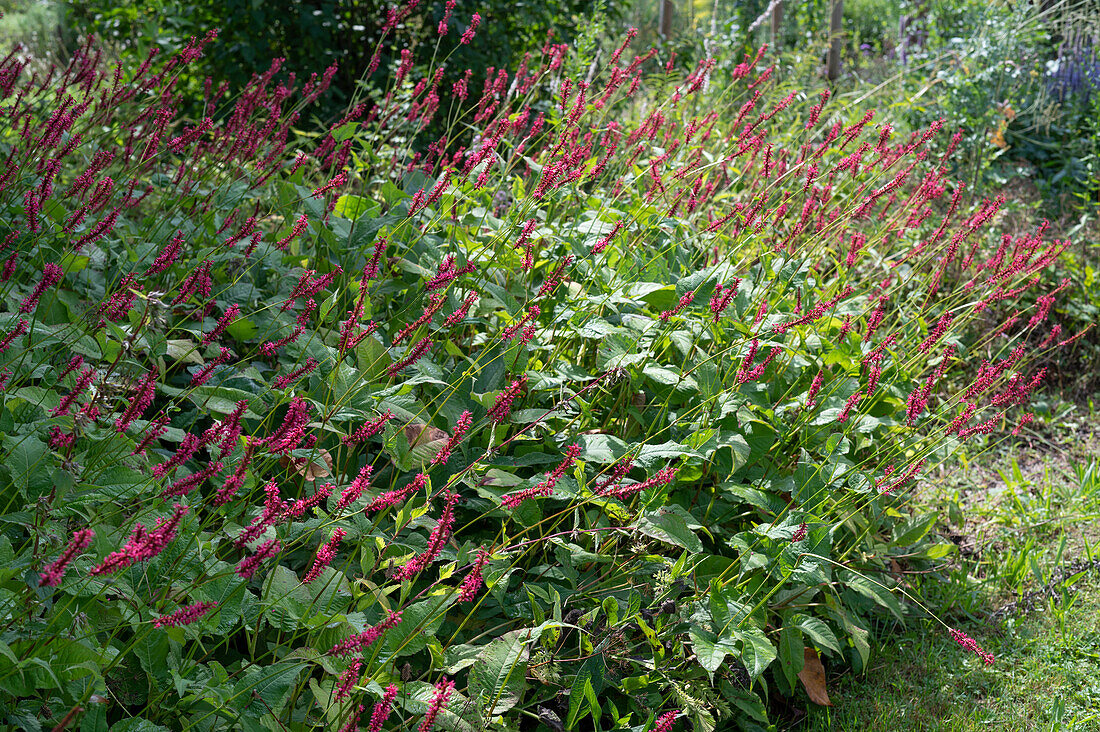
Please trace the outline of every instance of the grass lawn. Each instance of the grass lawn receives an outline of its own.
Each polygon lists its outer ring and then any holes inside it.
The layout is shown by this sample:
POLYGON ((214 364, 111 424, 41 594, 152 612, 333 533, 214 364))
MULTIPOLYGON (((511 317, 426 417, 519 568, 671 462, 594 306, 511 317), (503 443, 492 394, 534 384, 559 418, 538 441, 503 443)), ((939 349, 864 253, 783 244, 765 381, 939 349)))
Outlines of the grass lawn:
POLYGON ((908 730, 965 732, 971 730, 1100 730, 1100 485, 1100 423, 1095 414, 1080 418, 1072 412, 1048 419, 1027 442, 987 453, 958 473, 928 482, 922 497, 945 517, 966 518, 945 531, 960 547, 960 559, 952 574, 966 582, 941 583, 923 582, 918 589, 936 607, 951 607, 956 612, 946 621, 963 629, 997 658, 992 667, 958 647, 937 622, 913 620, 905 627, 883 627, 884 645, 862 676, 847 670, 828 675, 832 708, 810 705, 809 715, 786 726, 791 730, 908 730))

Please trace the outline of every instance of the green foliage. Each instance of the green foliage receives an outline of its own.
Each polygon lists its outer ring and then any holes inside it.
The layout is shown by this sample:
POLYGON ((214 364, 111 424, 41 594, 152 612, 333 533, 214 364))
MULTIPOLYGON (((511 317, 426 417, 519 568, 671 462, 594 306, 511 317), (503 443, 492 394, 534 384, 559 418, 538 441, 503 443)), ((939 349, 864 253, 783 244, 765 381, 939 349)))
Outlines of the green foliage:
MULTIPOLYGON (((517 68, 525 52, 545 44, 552 33, 555 42, 571 42, 592 7, 584 0, 554 0, 493 2, 458 0, 447 14, 447 35, 438 37, 438 26, 444 19, 444 3, 411 3, 413 10, 379 0, 261 0, 210 0, 206 2, 180 2, 161 0, 122 4, 98 0, 70 0, 66 4, 66 22, 77 34, 94 34, 118 44, 126 53, 142 57, 152 48, 171 53, 185 47, 191 37, 200 37, 217 27, 220 41, 207 49, 203 59, 191 65, 181 85, 187 91, 189 108, 196 115, 203 114, 203 85, 205 78, 240 89, 255 75, 266 73, 273 58, 285 59, 284 70, 301 76, 335 65, 334 90, 324 101, 322 122, 361 94, 360 82, 372 86, 383 82, 399 64, 401 48, 416 50, 422 72, 433 60, 446 69, 447 86, 461 78, 466 68, 474 71, 471 90, 480 89, 491 69, 517 68), (485 31, 477 44, 459 43, 475 12, 480 14, 485 31), (386 30, 390 9, 400 10, 396 27, 386 30), (377 72, 370 74, 372 58, 377 53, 377 72), (396 32, 400 40, 396 47, 390 47, 396 32)), ((604 21, 613 20, 621 10, 620 2, 604 2, 600 8, 604 21)))

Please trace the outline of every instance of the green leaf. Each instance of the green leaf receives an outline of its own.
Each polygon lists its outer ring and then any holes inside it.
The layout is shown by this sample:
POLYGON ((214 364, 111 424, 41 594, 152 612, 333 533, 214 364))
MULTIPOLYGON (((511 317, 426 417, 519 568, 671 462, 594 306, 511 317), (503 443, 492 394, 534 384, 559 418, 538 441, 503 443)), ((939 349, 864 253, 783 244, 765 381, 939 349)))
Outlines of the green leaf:
POLYGON ((697 660, 713 679, 713 674, 721 665, 727 655, 737 655, 737 648, 733 638, 720 638, 713 632, 702 627, 692 626, 688 632, 697 660))
POLYGON ((866 577, 848 570, 837 571, 837 579, 861 595, 888 609, 898 619, 904 621, 904 612, 902 606, 892 592, 866 577))
POLYGON ((791 616, 788 622, 791 627, 796 627, 810 637, 818 646, 829 649, 839 654, 840 647, 835 634, 821 618, 800 614, 796 614, 791 616))
POLYGON ((526 630, 516 630, 508 633, 484 646, 470 670, 468 694, 484 710, 491 716, 499 715, 518 704, 526 687, 527 649, 530 633, 526 630))
POLYGON ((31 498, 35 498, 46 493, 51 486, 47 467, 51 461, 49 457, 47 445, 37 437, 31 436, 4 438, 4 447, 10 450, 4 463, 10 471, 11 479, 15 487, 31 498))
POLYGON ((661 510, 656 512, 647 513, 640 518, 635 527, 640 533, 663 542, 675 545, 694 553, 703 552, 703 546, 700 540, 688 527, 684 519, 677 514, 661 510))
POLYGON ((757 679, 776 657, 776 649, 762 632, 751 625, 748 629, 740 630, 735 633, 740 645, 740 657, 742 662, 752 679, 757 679))
POLYGON ((605 668, 602 655, 596 653, 583 662, 573 682, 570 693, 570 704, 565 725, 566 729, 573 729, 580 717, 587 711, 596 711, 590 708, 589 698, 586 694, 586 686, 591 687, 594 694, 603 690, 605 668))
POLYGON ((719 449, 725 448, 729 450, 732 460, 732 468, 729 472, 732 474, 749 462, 752 456, 752 451, 743 435, 735 433, 733 434, 722 432, 719 444, 719 449))
POLYGON ((797 675, 802 669, 805 663, 804 646, 802 632, 798 627, 787 625, 781 631, 778 645, 780 666, 785 678, 792 689, 796 688, 797 680, 797 675))
POLYGON ((238 317, 226 327, 226 333, 232 338, 238 341, 246 341, 256 336, 258 329, 255 323, 250 319, 243 317, 238 317))
POLYGON ((898 532, 893 544, 899 547, 905 547, 913 545, 922 539, 928 532, 934 524, 938 516, 935 512, 931 512, 924 516, 917 516, 903 526, 898 528, 898 532))
POLYGON ((247 708, 249 712, 258 715, 269 713, 278 716, 285 705, 302 670, 308 665, 300 662, 280 662, 267 667, 251 668, 234 687, 234 697, 242 708, 247 708))
POLYGON ((600 465, 613 463, 627 453, 629 449, 626 443, 614 436, 603 434, 590 434, 581 436, 578 441, 582 450, 582 454, 586 462, 600 465))
POLYGON ((151 628, 148 632, 144 633, 134 645, 133 649, 143 669, 161 683, 163 689, 168 679, 166 661, 169 651, 169 639, 163 628, 151 628))
POLYGON ((643 445, 639 450, 635 458, 636 465, 643 468, 647 468, 660 461, 682 457, 701 457, 698 452, 684 445, 671 441, 654 445, 643 445))
POLYGON ((920 556, 933 561, 941 559, 957 551, 957 547, 953 544, 947 543, 938 543, 930 545, 924 549, 920 556))

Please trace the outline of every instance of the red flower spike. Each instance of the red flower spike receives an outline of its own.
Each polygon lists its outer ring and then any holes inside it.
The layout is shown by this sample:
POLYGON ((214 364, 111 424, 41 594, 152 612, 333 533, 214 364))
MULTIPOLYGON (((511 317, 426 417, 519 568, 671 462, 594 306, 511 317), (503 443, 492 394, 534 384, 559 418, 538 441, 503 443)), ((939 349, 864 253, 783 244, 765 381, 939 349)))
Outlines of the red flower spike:
POLYGON ((64 273, 61 267, 54 263, 48 263, 43 270, 42 277, 34 289, 22 302, 19 307, 19 313, 29 314, 34 311, 42 294, 48 289, 58 283, 62 278, 64 273))
POLYGON ((426 485, 427 477, 424 473, 419 473, 415 479, 403 488, 386 492, 373 500, 365 509, 365 511, 376 511, 391 506, 395 506, 402 502, 408 494, 419 492, 426 485))
POLYGON ((272 539, 258 546, 255 554, 249 557, 242 559, 238 564, 236 570, 236 574, 244 579, 250 579, 255 573, 262 562, 275 556, 282 550, 281 542, 277 539, 272 539))
POLYGON ((987 665, 992 665, 994 662, 994 656, 980 648, 976 641, 960 630, 948 627, 949 633, 954 641, 961 647, 977 655, 987 665))
POLYGON ((337 528, 334 531, 328 543, 319 548, 312 567, 302 580, 302 584, 309 584, 318 578, 323 568, 329 565, 335 557, 341 542, 346 533, 343 529, 337 528))
POLYGON ((83 529, 74 532, 69 544, 58 558, 44 569, 40 577, 39 586, 50 586, 55 587, 59 585, 69 564, 81 553, 87 548, 95 534, 92 529, 83 529))
POLYGON ((488 560, 489 554, 486 550, 479 548, 477 554, 477 558, 473 566, 460 587, 457 597, 457 602, 468 602, 474 599, 483 582, 483 578, 482 573, 484 566, 488 560))
POLYGON ((398 693, 398 686, 391 684, 386 687, 382 700, 375 705, 371 717, 368 727, 368 732, 381 732, 383 725, 388 718, 394 701, 398 693))
POLYGON ((399 581, 410 579, 414 577, 430 565, 436 559, 451 536, 454 520, 454 507, 461 498, 457 493, 449 493, 444 495, 445 505, 435 527, 429 536, 427 549, 412 559, 394 574, 394 578, 399 581))
POLYGON ((380 623, 360 633, 354 635, 335 645, 327 651, 325 655, 336 656, 345 656, 353 652, 358 651, 371 645, 388 629, 394 627, 401 622, 402 611, 391 613, 387 618, 380 623))
POLYGON ((455 687, 454 681, 443 679, 434 686, 436 690, 424 718, 418 727, 416 732, 430 732, 440 711, 446 707, 449 698, 455 687))
POLYGON ((190 605, 168 615, 162 616, 153 621, 154 626, 158 628, 173 626, 187 625, 196 621, 218 605, 218 602, 200 602, 190 605))
POLYGON ((526 385, 528 377, 524 376, 519 379, 513 381, 496 399, 493 405, 488 412, 489 419, 495 424, 501 424, 506 420, 509 414, 512 403, 526 385))
POLYGON ((680 710, 674 710, 661 715, 656 721, 653 732, 670 732, 671 729, 675 721, 680 715, 680 710))

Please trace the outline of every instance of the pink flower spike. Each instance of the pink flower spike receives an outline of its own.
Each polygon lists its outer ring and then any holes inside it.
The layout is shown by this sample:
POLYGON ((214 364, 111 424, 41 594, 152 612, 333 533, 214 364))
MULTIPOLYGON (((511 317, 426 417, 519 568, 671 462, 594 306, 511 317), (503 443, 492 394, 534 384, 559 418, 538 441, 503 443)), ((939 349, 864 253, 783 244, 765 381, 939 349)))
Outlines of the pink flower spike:
POLYGON ((341 542, 346 533, 343 529, 338 528, 334 530, 331 538, 328 543, 319 548, 313 566, 302 580, 302 584, 309 584, 318 578, 323 568, 329 565, 335 557, 341 542))
POLYGON ((213 608, 217 606, 218 602, 198 602, 180 609, 168 615, 162 616, 153 621, 154 626, 158 628, 169 626, 189 625, 202 617, 213 608))
POLYGON ((275 556, 282 550, 281 542, 277 539, 272 539, 258 546, 255 554, 250 557, 246 557, 239 562, 236 569, 236 573, 241 577, 245 579, 250 579, 255 573, 262 562, 275 556))
POLYGON ((994 656, 990 653, 986 652, 978 645, 976 641, 960 630, 952 628, 948 628, 949 632, 954 641, 961 647, 975 654, 981 658, 986 665, 992 665, 994 662, 994 656))
POLYGON ((33 290, 22 302, 19 307, 19 313, 28 314, 34 311, 42 294, 49 288, 53 286, 62 279, 64 273, 61 267, 54 263, 49 263, 44 267, 41 279, 33 290))
POLYGON ((394 701, 398 693, 398 686, 391 684, 386 687, 382 700, 376 704, 372 713, 368 728, 368 732, 381 732, 382 726, 388 718, 394 701))
POLYGON ((733 278, 731 286, 725 287, 721 283, 717 283, 715 287, 715 292, 710 301, 710 309, 714 317, 715 322, 719 321, 724 310, 729 306, 736 294, 740 282, 740 278, 733 278))
POLYGON ((460 42, 463 45, 469 45, 473 40, 481 20, 480 14, 475 12, 471 18, 470 25, 461 37, 460 42))
POLYGON ((446 706, 449 698, 455 687, 454 682, 449 680, 443 679, 435 685, 436 692, 421 723, 417 728, 417 732, 429 732, 432 728, 438 715, 446 706))
POLYGON ((365 511, 377 511, 390 506, 395 506, 402 502, 406 496, 412 493, 416 493, 423 489, 427 480, 427 476, 423 473, 419 473, 414 480, 401 489, 392 490, 385 493, 374 499, 365 509, 365 511))
POLYGON ((218 321, 216 326, 209 333, 205 334, 202 341, 202 345, 206 345, 216 340, 222 336, 226 330, 240 314, 240 305, 234 304, 226 309, 222 317, 218 321))
POLYGON ((90 529, 84 529, 74 532, 69 544, 59 558, 45 568, 41 576, 38 586, 50 586, 55 587, 59 585, 69 564, 88 546, 94 536, 94 532, 90 529))
POLYGON ((155 368, 148 372, 138 384, 133 395, 128 403, 127 408, 120 417, 116 419, 115 425, 117 432, 125 432, 131 423, 142 416, 153 400, 156 390, 156 384, 159 373, 155 368))
POLYGON ((334 697, 338 702, 349 696, 353 688, 358 681, 363 664, 361 659, 355 659, 352 664, 340 677, 339 684, 335 692, 334 697))
POLYGON ((306 229, 308 225, 308 216, 302 213, 296 221, 289 234, 285 237, 276 243, 276 248, 282 251, 286 251, 291 241, 302 234, 306 229))
POLYGON ((552 495, 557 481, 568 469, 572 467, 581 452, 580 446, 575 443, 568 448, 565 459, 557 466, 553 472, 547 475, 546 479, 535 486, 516 493, 506 495, 501 498, 502 508, 515 509, 529 498, 547 496, 552 495))
POLYGON ((432 459, 429 464, 433 466, 446 463, 449 459, 452 450, 461 442, 465 435, 469 430, 472 423, 472 413, 467 410, 462 413, 455 426, 454 431, 447 443, 432 459))
POLYGON ((376 419, 366 422, 351 434, 340 438, 345 446, 349 446, 361 444, 380 432, 384 429, 389 420, 395 417, 393 413, 388 410, 376 419))
POLYGON ((19 322, 0 342, 0 353, 5 352, 10 346, 13 341, 26 333, 29 326, 29 321, 23 317, 19 322))
POLYGON ((444 495, 445 505, 437 522, 429 537, 427 549, 412 559, 394 574, 394 578, 400 582, 412 578, 431 564, 439 555, 447 541, 450 539, 454 522, 454 507, 461 497, 456 493, 448 493, 444 495))
POLYGON ((519 379, 513 381, 496 399, 488 414, 489 419, 495 424, 502 424, 508 417, 512 403, 526 385, 528 377, 524 376, 519 379))
POLYGON ((316 198, 333 189, 343 185, 347 182, 348 178, 347 172, 343 171, 336 176, 330 181, 324 185, 312 191, 311 198, 316 198))
POLYGON ((817 373, 812 382, 807 397, 806 408, 809 409, 813 408, 816 404, 816 398, 821 388, 823 380, 823 369, 817 373))
POLYGON ((489 553, 482 548, 479 548, 476 561, 460 587, 457 599, 460 602, 468 602, 474 599, 483 582, 483 578, 482 574, 484 566, 489 557, 489 553))
POLYGON ((680 710, 674 710, 664 714, 656 720, 653 732, 669 732, 671 729, 675 721, 680 714, 680 710))
POLYGON ((694 300, 695 291, 693 290, 685 293, 680 299, 676 307, 671 310, 661 312, 660 316, 660 320, 667 323, 671 318, 676 316, 694 300))
POLYGON ((371 465, 367 464, 361 470, 358 475, 347 488, 342 491, 341 496, 335 508, 339 511, 345 509, 358 499, 366 488, 369 487, 371 474, 373 469, 371 465))
POLYGON ((329 649, 325 654, 332 656, 344 656, 367 647, 377 640, 386 630, 395 626, 401 622, 402 613, 399 611, 391 614, 380 623, 360 633, 353 635, 329 649))

